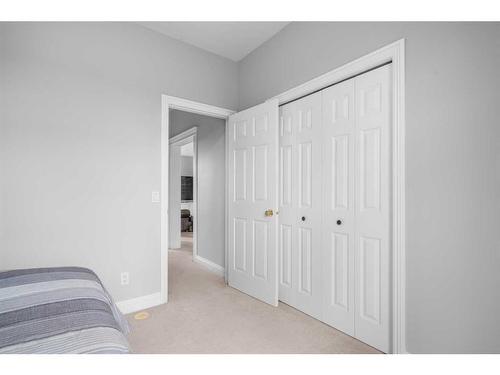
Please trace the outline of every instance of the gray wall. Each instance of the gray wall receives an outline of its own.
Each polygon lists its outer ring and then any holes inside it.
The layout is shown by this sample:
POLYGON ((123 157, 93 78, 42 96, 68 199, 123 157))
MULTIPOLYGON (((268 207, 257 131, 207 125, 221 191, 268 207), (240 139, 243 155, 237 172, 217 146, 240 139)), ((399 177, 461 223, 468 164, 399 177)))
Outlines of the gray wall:
MULTIPOLYGON (((95 269, 118 301, 160 291, 160 205, 151 203, 151 191, 160 189, 160 93, 164 93, 233 109, 246 108, 400 38, 407 38, 407 321, 408 349, 412 352, 500 352, 500 300, 497 293, 500 286, 500 232, 498 226, 500 171, 498 111, 500 79, 500 29, 498 24, 369 23, 293 23, 238 64, 168 38, 135 24, 103 23, 0 23, 0 269, 37 266, 80 265, 95 269), (125 288, 119 285, 119 272, 130 271, 131 284, 125 288)), ((219 190, 200 189, 200 201, 224 196, 219 190)), ((223 171, 214 163, 205 167, 222 179, 223 171)), ((211 260, 223 265, 222 249, 219 255, 202 254, 211 260)), ((206 217, 215 218, 207 210, 206 217)))
POLYGON ((500 23, 292 23, 240 63, 240 109, 246 108, 396 40, 406 37, 407 184, 407 349, 411 352, 500 352, 500 271, 500 232, 498 228, 500 207, 500 129, 498 118, 500 75, 500 23))
POLYGON ((198 255, 224 267, 225 205, 224 199, 225 189, 225 120, 195 114, 176 110, 170 110, 169 124, 170 128, 170 137, 177 135, 193 127, 197 127, 197 136, 198 146, 197 151, 198 163, 197 167, 198 179, 198 235, 198 255))
POLYGON ((237 107, 237 64, 166 37, 135 24, 111 23, 0 23, 0 269, 42 266, 74 265, 91 267, 98 273, 116 300, 132 298, 160 291, 160 205, 151 203, 151 191, 160 191, 160 156, 161 94, 165 93, 233 109, 237 107), (130 286, 120 286, 120 271, 130 271, 130 286))

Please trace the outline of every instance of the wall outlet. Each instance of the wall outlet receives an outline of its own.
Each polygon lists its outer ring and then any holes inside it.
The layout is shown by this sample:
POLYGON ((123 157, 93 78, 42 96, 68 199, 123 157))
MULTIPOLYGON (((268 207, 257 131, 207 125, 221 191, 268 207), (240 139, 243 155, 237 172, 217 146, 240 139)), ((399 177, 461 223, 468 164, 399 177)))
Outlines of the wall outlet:
POLYGON ((159 203, 160 201, 160 192, 158 191, 152 191, 151 200, 152 198, 152 203, 159 203))
POLYGON ((128 285, 129 283, 129 272, 122 272, 121 275, 121 283, 122 287, 124 285, 128 285))

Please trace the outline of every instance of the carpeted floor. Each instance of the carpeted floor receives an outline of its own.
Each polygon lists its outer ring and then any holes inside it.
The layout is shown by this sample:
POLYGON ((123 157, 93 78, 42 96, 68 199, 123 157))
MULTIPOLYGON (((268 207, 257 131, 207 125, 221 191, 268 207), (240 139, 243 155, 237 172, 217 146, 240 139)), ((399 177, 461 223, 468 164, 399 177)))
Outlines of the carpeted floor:
POLYGON ((192 238, 184 237, 181 250, 169 250, 169 300, 168 304, 149 309, 150 319, 136 321, 131 314, 127 316, 131 326, 129 340, 134 353, 262 353, 379 353, 375 349, 282 303, 277 308, 270 306, 225 285, 222 278, 208 271, 201 265, 192 261, 192 238))

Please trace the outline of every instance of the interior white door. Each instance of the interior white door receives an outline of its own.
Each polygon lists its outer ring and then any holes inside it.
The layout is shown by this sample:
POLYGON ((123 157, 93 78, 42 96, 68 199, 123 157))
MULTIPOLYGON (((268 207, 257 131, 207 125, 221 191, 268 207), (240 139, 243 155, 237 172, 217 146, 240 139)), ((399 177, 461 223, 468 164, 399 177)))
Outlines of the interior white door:
POLYGON ((390 351, 390 286, 389 282, 390 270, 390 185, 391 175, 390 170, 391 160, 390 156, 391 138, 391 65, 389 64, 355 78, 356 124, 355 154, 356 172, 355 196, 356 204, 355 256, 355 337, 385 352, 390 351))
POLYGON ((277 245, 277 221, 276 210, 278 206, 278 103, 276 99, 230 116, 229 121, 228 141, 229 169, 228 173, 229 189, 229 199, 228 216, 229 224, 228 281, 229 285, 265 302, 276 306, 278 302, 277 245))
POLYGON ((284 302, 318 319, 322 319, 322 305, 323 295, 322 290, 321 229, 321 128, 322 124, 321 101, 321 93, 316 93, 287 104, 280 108, 280 174, 279 237, 279 299, 284 302))
POLYGON ((354 336, 354 313, 355 309, 354 290, 354 244, 355 222, 354 182, 355 130, 356 126, 354 111, 354 79, 350 79, 322 91, 323 115, 323 213, 323 264, 325 287, 323 310, 325 322, 350 335, 354 336))

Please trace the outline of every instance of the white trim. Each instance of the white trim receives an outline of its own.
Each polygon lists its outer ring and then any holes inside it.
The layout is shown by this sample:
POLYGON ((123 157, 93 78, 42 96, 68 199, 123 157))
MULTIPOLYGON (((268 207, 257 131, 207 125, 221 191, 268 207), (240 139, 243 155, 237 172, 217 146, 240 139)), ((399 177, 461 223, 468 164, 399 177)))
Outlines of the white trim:
POLYGON ((207 268, 210 271, 222 277, 224 277, 225 273, 225 268, 209 260, 198 255, 193 255, 193 260, 197 263, 201 264, 207 268))
POLYGON ((406 198, 406 163, 405 132, 406 128, 405 117, 405 44, 403 39, 394 47, 393 60, 393 174, 393 217, 393 289, 393 353, 408 353, 406 345, 406 224, 405 220, 406 216, 405 206, 406 198))
POLYGON ((230 161, 229 154, 229 140, 228 135, 230 134, 229 129, 229 121, 226 120, 225 131, 226 136, 225 137, 225 245, 224 270, 225 268, 224 276, 224 280, 226 285, 228 285, 228 274, 229 266, 228 262, 229 242, 229 230, 230 232, 229 223, 229 182, 230 161))
POLYGON ((194 216, 193 225, 193 256, 198 255, 198 220, 199 216, 198 203, 198 146, 198 138, 197 132, 192 136, 193 142, 193 174, 194 178, 193 189, 194 216))
MULTIPOLYGON (((169 133, 169 109, 176 109, 188 112, 195 113, 218 118, 226 119, 235 112, 231 110, 202 103, 192 101, 185 99, 162 94, 161 148, 161 243, 161 247, 160 251, 161 257, 161 303, 166 303, 168 300, 168 193, 169 133)), ((225 252, 228 252, 226 247, 225 252)))
POLYGON ((192 136, 196 135, 197 133, 197 127, 195 126, 177 135, 170 138, 169 139, 169 144, 178 143, 182 142, 180 141, 184 141, 186 142, 183 144, 187 143, 190 143, 190 141, 185 141, 187 139, 192 136))
POLYGON ((392 61, 402 48, 404 54, 404 39, 390 44, 324 74, 313 79, 277 95, 270 99, 278 99, 280 105, 317 91, 346 79, 350 78, 358 74, 362 73, 379 65, 392 61))
POLYGON ((406 353, 405 296, 406 266, 405 261, 406 257, 405 240, 405 40, 401 39, 318 77, 278 95, 273 98, 278 99, 280 105, 309 94, 388 62, 392 62, 393 122, 392 177, 392 265, 392 299, 393 303, 392 314, 392 353, 406 353))
POLYGON ((167 98, 169 108, 194 113, 225 119, 230 115, 234 113, 234 111, 223 108, 210 105, 185 99, 177 97, 162 95, 167 98))
POLYGON ((170 146, 181 146, 193 142, 193 178, 194 176, 193 191, 194 217, 193 226, 193 257, 198 254, 197 250, 198 238, 198 154, 197 131, 197 127, 195 126, 169 139, 170 146))
POLYGON ((161 245, 160 249, 161 269, 160 281, 161 285, 161 303, 168 303, 168 227, 169 223, 168 218, 168 199, 169 195, 168 191, 169 171, 169 112, 168 97, 163 95, 161 99, 162 105, 161 136, 161 219, 161 245))
POLYGON ((116 304, 119 309, 123 314, 127 314, 146 309, 162 304, 162 299, 161 292, 151 294, 131 299, 118 302, 116 304))

